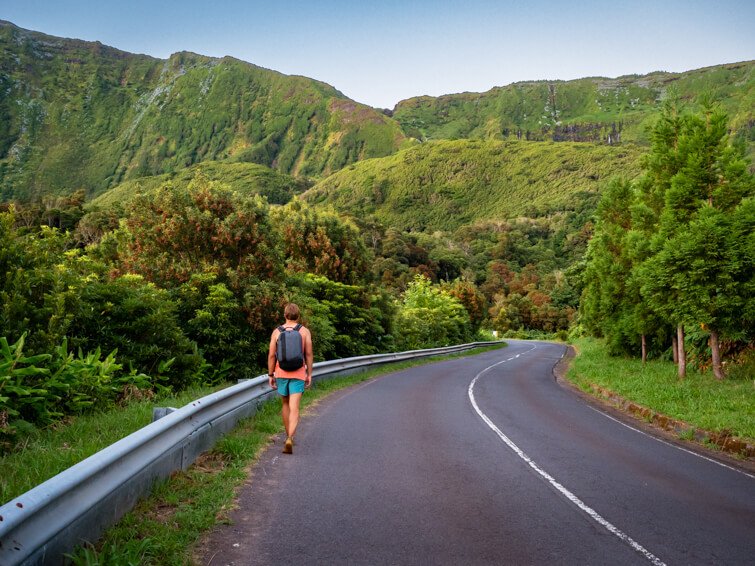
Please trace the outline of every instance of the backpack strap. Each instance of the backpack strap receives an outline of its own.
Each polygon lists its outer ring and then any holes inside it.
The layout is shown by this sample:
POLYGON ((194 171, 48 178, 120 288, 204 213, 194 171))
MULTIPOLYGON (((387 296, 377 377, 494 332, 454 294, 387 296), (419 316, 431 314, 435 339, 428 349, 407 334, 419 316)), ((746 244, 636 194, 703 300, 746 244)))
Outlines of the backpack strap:
POLYGON ((301 324, 297 324, 293 329, 293 330, 298 332, 299 330, 302 326, 301 324))
POLYGON ((282 333, 283 331, 284 333, 286 329, 285 328, 283 325, 280 325, 277 329, 278 331, 282 333))

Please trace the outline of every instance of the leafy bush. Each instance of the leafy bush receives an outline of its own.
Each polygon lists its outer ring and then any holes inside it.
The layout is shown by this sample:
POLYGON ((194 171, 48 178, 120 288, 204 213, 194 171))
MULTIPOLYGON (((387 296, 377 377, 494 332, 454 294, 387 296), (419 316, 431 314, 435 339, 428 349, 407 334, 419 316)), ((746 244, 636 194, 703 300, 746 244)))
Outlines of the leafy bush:
POLYGON ((133 204, 133 210, 126 221, 128 233, 121 251, 122 271, 137 273, 164 287, 174 287, 189 280, 192 274, 199 272, 216 272, 220 281, 228 281, 234 277, 275 279, 279 277, 281 264, 276 241, 268 220, 268 206, 259 198, 243 198, 218 184, 199 175, 185 188, 166 183, 157 193, 137 197, 133 204))
POLYGON ((179 316, 189 338, 196 342, 206 364, 203 371, 205 382, 213 384, 229 379, 241 379, 253 377, 261 373, 264 366, 258 356, 259 345, 254 344, 264 337, 256 334, 246 320, 241 304, 235 294, 222 283, 218 283, 215 274, 195 274, 187 283, 172 292, 177 299, 179 316))
POLYGON ((180 326, 176 310, 176 304, 167 291, 158 288, 137 275, 126 275, 110 281, 92 281, 81 292, 81 307, 78 315, 70 326, 72 344, 86 351, 101 347, 108 351, 117 349, 123 364, 130 369, 153 375, 156 384, 181 389, 201 379, 197 372, 201 363, 201 357, 180 326))
POLYGON ((77 308, 78 290, 83 282, 76 266, 77 251, 67 252, 69 237, 58 230, 44 226, 33 232, 24 233, 15 227, 16 216, 13 210, 7 213, 0 213, 0 327, 11 341, 17 341, 23 333, 27 333, 26 348, 31 353, 49 352, 65 335, 77 308))
POLYGON ((395 321, 397 347, 402 350, 420 349, 462 343, 471 339, 471 328, 469 315, 463 305, 448 292, 433 284, 426 277, 418 275, 409 286, 400 303, 395 321))
POLYGON ((297 272, 307 272, 326 277, 331 280, 342 283, 353 284, 363 281, 371 259, 358 228, 351 222, 331 212, 320 212, 309 207, 303 208, 297 200, 293 204, 275 211, 275 225, 281 235, 287 268, 297 272))
POLYGON ((0 337, 0 448, 16 438, 19 428, 23 429, 30 425, 46 425, 67 415, 84 413, 91 410, 110 406, 120 398, 151 395, 153 387, 148 376, 134 372, 124 373, 121 364, 116 363, 115 350, 103 359, 99 348, 85 355, 80 349, 76 355, 68 350, 68 342, 65 338, 52 354, 24 355, 26 333, 11 345, 5 337, 0 337))

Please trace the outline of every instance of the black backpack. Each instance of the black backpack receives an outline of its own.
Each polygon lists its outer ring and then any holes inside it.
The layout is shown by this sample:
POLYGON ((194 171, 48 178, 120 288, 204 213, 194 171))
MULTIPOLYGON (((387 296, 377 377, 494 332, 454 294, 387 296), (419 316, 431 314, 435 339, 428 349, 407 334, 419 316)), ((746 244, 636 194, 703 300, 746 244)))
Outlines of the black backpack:
POLYGON ((298 324, 293 328, 286 328, 283 326, 278 326, 279 334, 277 339, 276 356, 279 367, 286 371, 293 371, 301 368, 304 364, 304 356, 302 344, 302 337, 298 330, 303 326, 298 324))

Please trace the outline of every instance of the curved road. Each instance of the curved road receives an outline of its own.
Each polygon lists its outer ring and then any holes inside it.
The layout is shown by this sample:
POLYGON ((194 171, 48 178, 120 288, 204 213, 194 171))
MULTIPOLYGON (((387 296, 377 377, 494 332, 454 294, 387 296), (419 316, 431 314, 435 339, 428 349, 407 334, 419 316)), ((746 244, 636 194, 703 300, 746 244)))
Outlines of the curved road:
POLYGON ((755 480, 753 476, 657 440, 594 409, 555 382, 551 370, 565 351, 562 345, 511 340, 509 347, 466 358, 434 363, 390 374, 333 395, 303 418, 293 456, 281 456, 279 444, 267 451, 253 471, 253 480, 243 491, 231 525, 215 530, 204 549, 203 564, 614 564, 755 564, 755 480))

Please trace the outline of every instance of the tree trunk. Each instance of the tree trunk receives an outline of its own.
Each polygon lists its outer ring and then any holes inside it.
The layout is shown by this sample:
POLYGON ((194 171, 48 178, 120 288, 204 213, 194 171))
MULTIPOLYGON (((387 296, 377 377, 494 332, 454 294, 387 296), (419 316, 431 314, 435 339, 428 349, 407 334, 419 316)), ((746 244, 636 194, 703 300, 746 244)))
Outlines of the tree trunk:
POLYGON ((647 360, 647 349, 646 338, 645 334, 642 334, 641 337, 642 359, 642 362, 644 366, 647 360))
POLYGON ((683 325, 679 324, 677 330, 678 354, 678 375, 680 379, 686 378, 686 357, 684 341, 684 330, 683 325))
POLYGON ((716 331, 711 330, 710 337, 710 343, 712 359, 712 363, 714 376, 717 380, 723 380, 725 376, 722 366, 720 356, 720 351, 718 335, 716 331))
POLYGON ((673 362, 675 365, 678 364, 678 351, 677 338, 675 332, 672 336, 672 344, 673 362))

